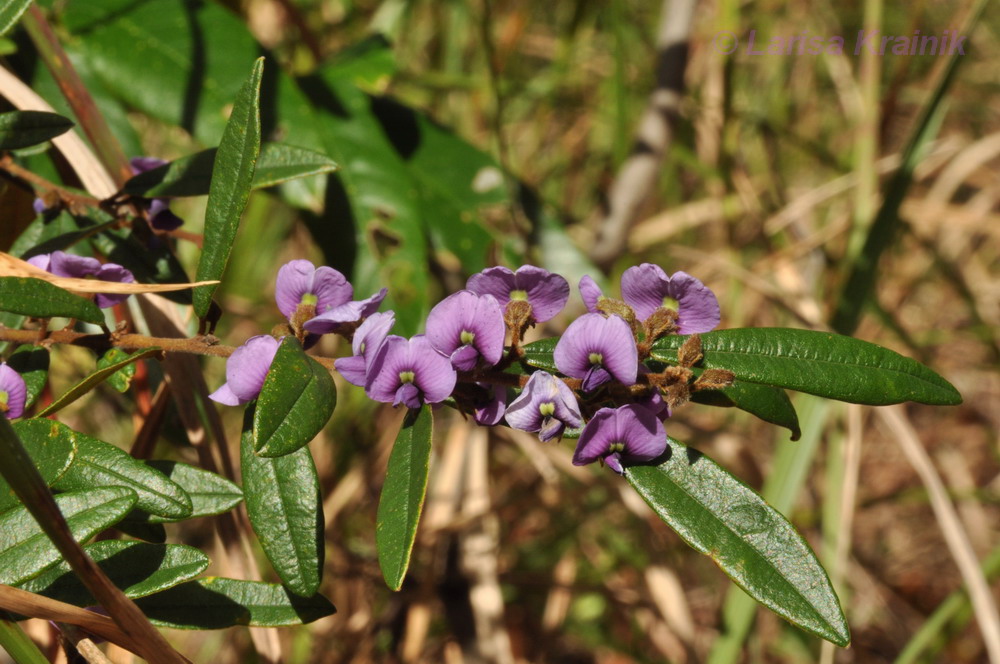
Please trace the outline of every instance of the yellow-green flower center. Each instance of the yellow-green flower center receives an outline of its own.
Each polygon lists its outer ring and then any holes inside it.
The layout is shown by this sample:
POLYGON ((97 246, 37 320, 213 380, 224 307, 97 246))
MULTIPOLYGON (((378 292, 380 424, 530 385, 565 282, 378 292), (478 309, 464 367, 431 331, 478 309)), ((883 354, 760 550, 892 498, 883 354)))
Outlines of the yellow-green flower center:
POLYGON ((303 304, 314 306, 318 303, 318 299, 317 295, 310 293, 304 293, 301 298, 300 303, 303 304))
POLYGON ((512 290, 510 293, 510 299, 513 300, 528 301, 528 295, 525 290, 512 290))
POLYGON ((679 311, 679 302, 675 299, 668 296, 663 297, 663 302, 662 306, 665 308, 671 309, 675 311, 679 311))
POLYGON ((596 352, 591 352, 588 357, 589 361, 591 365, 600 365, 603 361, 603 354, 596 352))
POLYGON ((0 390, 0 413, 8 412, 9 408, 8 406, 9 394, 7 391, 0 390))
POLYGON ((402 384, 411 383, 415 380, 415 375, 413 371, 403 371, 399 373, 399 378, 402 384))
POLYGON ((615 441, 610 444, 609 449, 609 453, 618 453, 624 451, 625 447, 625 443, 621 441, 615 441))
POLYGON ((549 417, 553 415, 555 411, 555 406, 553 402, 544 402, 539 405, 539 411, 541 415, 545 417, 549 417))
POLYGON ((460 335, 460 340, 463 345, 468 345, 473 343, 476 335, 472 332, 465 330, 463 330, 460 335))

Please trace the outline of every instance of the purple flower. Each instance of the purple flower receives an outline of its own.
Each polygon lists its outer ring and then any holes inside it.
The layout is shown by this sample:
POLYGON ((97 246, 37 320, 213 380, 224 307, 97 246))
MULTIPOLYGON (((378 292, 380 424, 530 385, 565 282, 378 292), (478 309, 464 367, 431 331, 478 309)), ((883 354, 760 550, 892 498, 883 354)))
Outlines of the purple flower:
POLYGON ((579 428, 583 422, 575 395, 563 381, 544 371, 538 371, 532 374, 520 395, 508 406, 505 417, 511 427, 526 431, 539 433, 539 438, 544 442, 561 436, 566 427, 579 428))
POLYGON ((309 260, 299 259, 288 262, 279 269, 276 280, 275 298, 278 308, 285 317, 291 320, 300 304, 313 305, 316 314, 324 313, 350 302, 353 296, 353 288, 344 275, 331 267, 323 266, 316 268, 309 260))
POLYGON ((477 385, 487 391, 487 397, 481 402, 477 402, 474 408, 474 418, 477 423, 484 426, 492 426, 497 424, 504 416, 504 412, 506 404, 506 388, 502 385, 490 385, 483 383, 477 383, 477 385))
POLYGON ((605 297, 602 291, 593 278, 588 275, 584 275, 579 282, 579 291, 589 313, 601 313, 597 307, 598 302, 605 297))
POLYGON ((566 375, 583 379, 582 389, 587 392, 610 380, 614 379, 626 385, 635 384, 638 368, 638 353, 634 337, 627 323, 618 316, 605 317, 599 314, 587 313, 571 323, 554 349, 554 360, 559 371, 566 375))
POLYGON ((225 405, 237 406, 256 399, 262 388, 267 374, 281 342, 268 335, 259 335, 250 338, 244 344, 237 348, 227 360, 226 369, 227 382, 208 397, 225 405))
POLYGON ((368 371, 373 359, 381 347, 394 323, 394 313, 390 312, 376 313, 367 318, 356 330, 352 340, 352 346, 353 356, 335 359, 335 367, 348 382, 359 387, 364 387, 367 381, 368 371))
POLYGON ((19 373, 4 363, 0 362, 0 414, 9 419, 15 419, 23 416, 27 395, 27 390, 25 382, 19 373))
POLYGON ((527 265, 521 267, 515 272, 500 266, 488 268, 470 277, 467 283, 467 289, 481 295, 492 295, 503 309, 512 300, 525 300, 532 306, 532 316, 536 322, 544 322, 554 317, 565 305, 569 296, 569 286, 564 278, 535 266, 527 265))
POLYGON ((450 357, 453 366, 462 371, 471 371, 481 358, 492 367, 502 358, 506 331, 503 314, 496 299, 490 295, 480 295, 464 289, 449 296, 437 304, 429 313, 426 324, 426 336, 436 350, 450 357))
POLYGON ((620 475, 623 471, 622 462, 631 463, 655 459, 665 451, 667 443, 663 424, 651 411, 637 404, 629 404, 615 409, 602 408, 592 417, 583 430, 573 457, 573 465, 585 465, 600 459, 620 475))
MULTIPOLYGON (((94 277, 98 280, 111 282, 126 283, 134 283, 135 279, 131 272, 120 265, 113 263, 100 263, 97 259, 78 256, 60 251, 56 251, 49 254, 42 254, 29 258, 27 262, 59 277, 78 278, 94 277)), ((128 298, 130 294, 113 294, 97 293, 96 298, 96 304, 101 308, 107 308, 124 301, 128 298)))
POLYGON ((657 309, 664 307, 676 310, 678 314, 677 325, 679 334, 689 334, 707 332, 715 328, 720 323, 720 309, 716 296, 698 279, 682 271, 669 276, 658 266, 647 262, 627 269, 622 275, 621 286, 623 299, 634 309, 637 317, 641 320, 649 318, 657 309))
POLYGON ((444 400, 451 394, 457 381, 457 375, 448 358, 436 351, 425 336, 417 335, 408 340, 395 335, 389 335, 370 364, 365 390, 369 397, 377 401, 398 405, 403 404, 410 408, 418 408, 423 403, 436 403, 444 400))
MULTIPOLYGON (((143 199, 149 216, 149 220, 152 227, 159 230, 171 231, 181 226, 184 222, 169 209, 169 198, 154 198, 152 199, 143 199)), ((168 161, 153 157, 137 157, 130 160, 131 169, 134 175, 149 171, 168 163, 168 161)))

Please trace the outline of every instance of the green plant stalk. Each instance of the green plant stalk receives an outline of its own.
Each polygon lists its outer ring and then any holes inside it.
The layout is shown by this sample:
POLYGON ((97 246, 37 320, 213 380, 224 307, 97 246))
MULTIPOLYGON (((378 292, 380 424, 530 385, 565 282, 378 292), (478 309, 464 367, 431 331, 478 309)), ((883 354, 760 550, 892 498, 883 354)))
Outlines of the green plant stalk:
MULTIPOLYGON (((798 409, 802 426, 802 438, 797 442, 787 441, 779 445, 772 470, 762 492, 764 499, 780 512, 787 515, 804 484, 817 452, 832 404, 828 400, 802 395, 798 402, 798 409)), ((758 608, 757 602, 735 585, 731 585, 727 592, 722 611, 724 628, 723 633, 715 642, 706 660, 710 664, 727 664, 738 661, 745 641, 758 608)))
POLYGON ((5 417, 0 417, 0 475, 4 478, 84 584, 122 630, 139 648, 138 654, 152 664, 190 664, 187 660, 173 649, 162 635, 149 622, 137 606, 114 585, 74 539, 64 518, 44 481, 38 472, 14 429, 5 417))
POLYGON ((35 644, 24 632, 17 623, 5 617, 0 617, 0 645, 13 659, 16 664, 49 664, 49 660, 44 656, 35 644))
MULTIPOLYGON (((911 664, 919 659, 933 644, 950 623, 961 621, 963 624, 969 620, 969 614, 962 615, 969 607, 970 603, 968 592, 962 588, 952 592, 938 607, 913 636, 896 658, 893 664, 911 664)), ((982 568, 987 579, 992 581, 1000 572, 1000 546, 992 551, 982 563, 982 568)))
POLYGON ((121 186, 132 175, 128 161, 117 139, 112 133, 103 116, 90 95, 37 4, 33 4, 23 17, 23 24, 45 65, 49 69, 95 150, 97 155, 117 185, 121 186))

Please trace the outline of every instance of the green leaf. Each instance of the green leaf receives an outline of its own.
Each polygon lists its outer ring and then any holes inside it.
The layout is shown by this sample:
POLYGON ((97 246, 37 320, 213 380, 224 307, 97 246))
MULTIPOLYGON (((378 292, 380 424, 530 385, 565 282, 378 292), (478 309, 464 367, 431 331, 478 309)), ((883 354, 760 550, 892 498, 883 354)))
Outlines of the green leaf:
POLYGON ((305 354, 298 340, 287 335, 281 342, 270 368, 258 399, 253 422, 253 435, 256 454, 266 457, 276 457, 291 453, 309 443, 325 426, 334 410, 336 402, 336 389, 329 371, 312 358, 305 354))
MULTIPOLYGON (((60 560, 61 556, 55 546, 41 529, 26 507, 9 509, 0 515, 0 583, 14 585, 34 577, 53 564, 60 560)), ((75 540, 83 541, 112 525, 129 511, 137 503, 134 491, 121 487, 105 487, 84 491, 60 494, 54 498, 67 523, 75 540)))
MULTIPOLYGON (((43 143, 68 131, 74 124, 71 120, 55 113, 38 111, 14 111, 0 114, 0 150, 12 150, 24 148, 43 143)), ((0 33, 2 35, 4 15, 6 11, 6 7, 0 7, 0 33)))
POLYGON ((254 406, 250 406, 244 416, 244 429, 241 442, 241 458, 243 487, 247 511, 252 526, 269 561, 285 585, 298 594, 309 597, 317 591, 321 579, 324 550, 322 504, 318 477, 314 463, 307 446, 281 457, 265 458, 255 454, 252 427, 254 406))
POLYGON ((95 486, 120 486, 133 490, 138 497, 136 507, 165 518, 185 518, 192 513, 192 501, 183 489, 164 475, 126 452, 111 444, 76 431, 77 453, 69 469, 55 484, 56 488, 66 491, 80 490, 95 486))
POLYGON ((77 319, 97 325, 104 325, 104 316, 100 308, 90 300, 73 294, 45 281, 33 278, 11 277, 0 277, 0 310, 32 317, 43 318, 61 317, 77 319))
MULTIPOLYGON (((148 466, 158 471, 182 488, 191 499, 193 510, 187 519, 220 514, 233 508, 243 500, 243 493, 239 486, 222 476, 197 467, 174 461, 152 460, 145 462, 148 466)), ((150 515, 149 523, 167 522, 172 520, 150 515)))
MULTIPOLYGON (((50 486, 58 480, 69 468, 77 452, 76 438, 72 430, 57 422, 46 420, 22 420, 14 423, 13 427, 46 485, 50 486)), ((20 503, 13 490, 4 479, 0 476, 0 513, 20 503)))
POLYGON ((408 413, 396 440, 388 462, 388 467, 379 502, 376 527, 376 543, 380 567, 387 585, 393 590, 400 590, 408 567, 426 492, 433 431, 433 424, 430 406, 424 405, 418 410, 412 410, 408 413))
POLYGON ((325 597, 318 595, 306 597, 295 595, 281 585, 216 577, 208 577, 179 585, 166 591, 137 600, 138 605, 155 625, 180 629, 219 629, 236 625, 271 627, 305 624, 336 613, 336 609, 325 597))
POLYGON ((558 337, 549 337, 523 346, 523 362, 530 366, 553 373, 559 373, 554 361, 554 350, 560 338, 558 337))
MULTIPOLYGON (((194 578, 209 566, 209 557, 194 547, 174 544, 154 544, 117 540, 106 540, 89 544, 83 548, 111 580, 129 598, 138 598, 162 591, 194 578)), ((97 603, 91 594, 72 571, 67 563, 63 562, 32 579, 19 585, 21 589, 78 606, 89 606, 97 603)))
MULTIPOLYGON (((119 369, 107 377, 107 382, 120 393, 126 393, 130 386, 131 381, 135 374, 136 368, 135 363, 130 361, 123 367, 119 369)), ((111 348, 100 357, 97 362, 97 368, 100 370, 119 363, 130 356, 127 352, 117 348, 111 348)))
POLYGON ((99 384, 130 364, 142 359, 160 353, 160 348, 152 347, 137 352, 97 370, 66 391, 35 416, 39 418, 46 417, 64 408, 86 394, 99 384))
POLYGON ((17 22, 30 5, 32 0, 3 0, 0 3, 0 36, 6 34, 17 22))
POLYGON ((791 440, 798 440, 801 435, 797 414, 786 392, 779 388, 736 380, 730 387, 719 390, 705 390, 692 393, 692 401, 704 404, 722 407, 735 407, 745 411, 765 421, 789 429, 791 433, 791 440))
MULTIPOLYGON (((209 193, 212 174, 217 148, 212 148, 179 159, 131 178, 122 189, 124 193, 151 198, 156 197, 172 197, 203 196, 209 193)), ((252 189, 265 188, 300 178, 332 172, 338 168, 336 163, 324 155, 307 149, 279 143, 268 142, 262 144, 253 177, 252 189)))
POLYGON ((27 409, 36 402, 47 382, 49 365, 49 352, 47 348, 26 344, 18 347, 7 361, 8 365, 20 374, 21 378, 25 381, 27 392, 25 407, 27 409))
MULTIPOLYGON (((237 96, 219 146, 213 169, 205 216, 203 251, 198 265, 196 281, 221 279, 233 245, 241 216, 248 200, 260 147, 261 134, 259 96, 264 60, 258 57, 248 78, 237 96)), ((217 284, 195 288, 193 296, 195 311, 201 319, 208 313, 217 284)))
POLYGON ((625 467, 625 478, 662 519, 696 550, 711 557, 730 578, 756 600, 804 630, 844 647, 850 643, 849 628, 827 574, 808 545, 789 522, 752 490, 700 452, 668 438, 668 448, 661 465, 638 465, 625 467))
MULTIPOLYGON (((961 403, 961 395, 950 383, 922 364, 875 344, 831 333, 785 328, 747 328, 715 331, 700 335, 704 357, 701 364, 704 368, 718 368, 732 370, 740 381, 775 386, 848 402, 870 405, 887 405, 910 401, 933 405, 955 405, 961 403)), ((677 350, 688 337, 673 335, 658 340, 651 351, 654 359, 673 364, 677 364, 677 350)))

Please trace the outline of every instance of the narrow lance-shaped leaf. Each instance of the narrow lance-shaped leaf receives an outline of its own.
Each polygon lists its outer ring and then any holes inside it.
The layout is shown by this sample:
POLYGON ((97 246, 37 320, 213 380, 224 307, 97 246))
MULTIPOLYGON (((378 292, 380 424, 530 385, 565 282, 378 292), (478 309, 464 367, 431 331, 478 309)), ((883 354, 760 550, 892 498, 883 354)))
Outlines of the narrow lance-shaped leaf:
POLYGON ((112 444, 76 431, 77 453, 71 466, 55 485, 58 489, 73 491, 95 486, 121 486, 133 490, 138 496, 137 508, 168 518, 184 518, 192 513, 192 501, 182 488, 162 474, 112 444))
POLYGON ((245 413, 241 446, 241 459, 244 495, 249 519, 265 553, 281 580, 295 593, 305 596, 313 595, 317 591, 321 579, 324 549, 322 506, 318 476, 313 460, 307 446, 281 457, 267 458, 255 455, 252 427, 254 406, 250 406, 245 413))
MULTIPOLYGON (((789 429, 793 441, 798 440, 801 435, 797 414, 786 392, 780 388, 737 380, 731 386, 722 389, 697 391, 692 394, 692 401, 699 403, 721 407, 735 407, 745 411, 765 421, 789 429)), ((696 369, 695 374, 701 374, 700 370, 696 369)))
POLYGON ((160 348, 152 347, 132 354, 119 361, 108 364, 91 374, 69 389, 36 415, 37 418, 46 417, 60 410, 86 394, 99 384, 130 364, 142 359, 160 353, 160 348))
MULTIPOLYGON (((61 558, 59 551, 38 525, 35 519, 26 507, 17 507, 0 514, 0 583, 11 585, 20 583, 37 575, 61 558)), ((84 491, 61 494, 55 500, 67 523, 74 540, 83 541, 113 524, 130 510, 136 501, 136 493, 121 487, 106 487, 84 491)))
MULTIPOLYGON (((240 218, 248 200, 260 147, 260 128, 259 94, 263 70, 263 57, 255 62, 252 72, 237 96, 219 146, 214 164, 205 217, 203 252, 197 270, 197 281, 222 279, 235 238, 240 218)), ((208 313, 216 285, 196 287, 193 297, 195 312, 203 319, 208 313)))
MULTIPOLYGON (((150 198, 155 197, 177 197, 200 196, 209 194, 213 166, 218 148, 210 148, 137 175, 129 180, 123 188, 124 193, 150 198)), ((278 143, 262 143, 253 178, 252 189, 265 188, 300 178, 332 172, 338 168, 336 163, 324 155, 304 148, 278 143)))
MULTIPOLYGON (((145 462, 148 466, 158 471, 182 488, 191 499, 193 508, 191 514, 185 519, 221 514, 238 505, 243 499, 243 493, 239 486, 219 475, 197 467, 174 461, 153 460, 145 462)), ((162 517, 150 516, 150 523, 173 521, 162 517)))
MULTIPOLYGON (((28 147, 39 144, 64 133, 73 127, 73 122, 67 118, 51 112, 35 111, 14 111, 0 114, 0 150, 14 150, 28 147)), ((0 34, 2 32, 5 8, 0 6, 0 34)))
MULTIPOLYGON (((77 452, 76 438, 72 430, 58 422, 46 420, 22 420, 13 424, 14 429, 19 437, 33 464, 46 484, 51 487, 69 468, 77 452)), ((12 487, 0 476, 0 513, 18 504, 18 500, 12 487)))
POLYGON ((659 465, 638 465, 625 467, 625 478, 662 519, 696 550, 710 556, 728 576, 755 599, 802 629, 844 647, 850 642, 849 629, 828 576, 805 541, 782 515, 767 504, 761 497, 706 456, 669 438, 668 448, 659 465))
POLYGON ((377 512, 376 543, 380 567, 387 585, 394 590, 400 590, 408 567, 426 492, 433 430, 430 406, 424 405, 419 409, 408 412, 391 452, 377 512))
POLYGON ((270 368, 258 399, 253 422, 253 434, 256 453, 261 456, 276 457, 291 453, 309 443, 326 424, 333 412, 336 402, 336 388, 329 371, 312 358, 305 354, 298 340, 287 335, 281 342, 270 368))
POLYGON ((49 350, 43 347, 25 344, 19 347, 9 358, 7 362, 9 366, 17 372, 25 382, 27 391, 27 396, 25 404, 26 409, 35 403, 47 383, 49 364, 49 350))
MULTIPOLYGON (((868 405, 887 405, 910 401, 933 405, 955 405, 961 403, 961 395, 950 383, 924 365, 878 345, 837 334, 807 330, 780 328, 748 328, 713 331, 701 335, 703 356, 702 367, 727 369, 735 373, 737 380, 785 388, 843 401, 868 405)), ((688 336, 664 337, 655 343, 651 353, 655 360, 676 364, 677 350, 688 336)))
POLYGON ((302 597, 277 584, 215 577, 209 577, 185 583, 165 591, 138 600, 137 604, 155 624, 178 629, 219 629, 237 625, 272 627, 305 624, 336 613, 336 609, 330 601, 321 595, 302 597))
MULTIPOLYGON (((138 598, 162 591, 194 578, 208 567, 210 560, 204 553, 193 547, 174 544, 154 544, 117 540, 106 540, 85 545, 83 548, 116 585, 130 598, 138 598)), ((87 606, 95 603, 94 598, 64 561, 19 586, 25 590, 79 606, 87 606)))
POLYGON ((94 302, 73 294, 43 280, 24 277, 0 277, 0 310, 32 317, 43 318, 61 317, 77 319, 97 325, 104 325, 104 315, 94 302))

